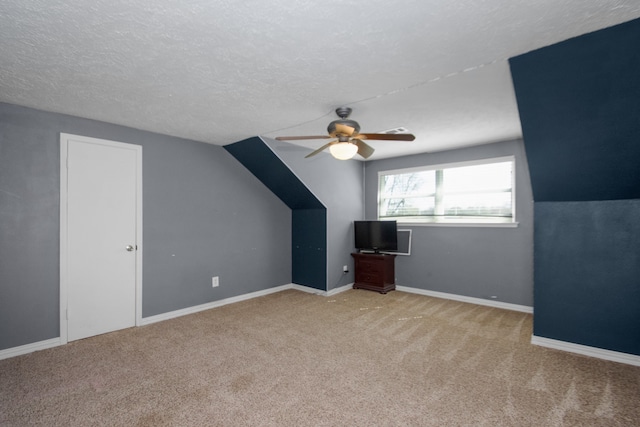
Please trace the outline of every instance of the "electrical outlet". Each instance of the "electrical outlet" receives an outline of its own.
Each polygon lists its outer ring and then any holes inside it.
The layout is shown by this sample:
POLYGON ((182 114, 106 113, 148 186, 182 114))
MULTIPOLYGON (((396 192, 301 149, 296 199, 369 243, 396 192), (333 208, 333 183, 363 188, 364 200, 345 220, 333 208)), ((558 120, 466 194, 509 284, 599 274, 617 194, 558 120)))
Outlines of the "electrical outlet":
POLYGON ((212 287, 218 287, 219 285, 219 277, 217 276, 213 277, 212 278, 212 287))
POLYGON ((343 273, 348 273, 349 270, 347 265, 344 265, 343 268, 343 273))

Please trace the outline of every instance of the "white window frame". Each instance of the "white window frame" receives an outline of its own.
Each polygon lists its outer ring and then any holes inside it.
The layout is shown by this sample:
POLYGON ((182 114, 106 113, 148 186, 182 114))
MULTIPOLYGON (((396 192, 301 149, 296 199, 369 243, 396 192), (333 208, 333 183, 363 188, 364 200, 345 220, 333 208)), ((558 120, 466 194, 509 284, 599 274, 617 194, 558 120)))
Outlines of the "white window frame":
POLYGON ((376 214, 379 219, 395 219, 399 226, 426 226, 481 227, 517 227, 516 214, 516 165, 515 156, 508 156, 480 159, 468 161, 447 163, 400 169, 380 171, 378 173, 378 180, 376 214), (400 218, 380 218, 380 209, 382 200, 381 189, 381 181, 383 176, 398 174, 406 174, 414 172, 420 172, 470 166, 498 163, 512 162, 511 202, 512 216, 507 222, 504 218, 488 218, 482 221, 471 219, 467 220, 460 218, 435 217, 425 216, 420 220, 403 220, 400 218))

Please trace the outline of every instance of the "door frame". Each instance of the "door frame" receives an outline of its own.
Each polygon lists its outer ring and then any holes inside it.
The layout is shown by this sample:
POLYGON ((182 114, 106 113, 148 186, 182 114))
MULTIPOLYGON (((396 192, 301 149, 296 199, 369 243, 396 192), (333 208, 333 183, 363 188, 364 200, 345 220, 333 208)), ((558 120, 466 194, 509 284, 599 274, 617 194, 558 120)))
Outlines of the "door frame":
POLYGON ((135 264, 136 268, 135 277, 135 326, 140 326, 142 322, 142 262, 143 258, 142 229, 142 146, 138 145, 64 133, 60 133, 60 332, 60 343, 65 345, 68 341, 68 321, 67 317, 68 299, 68 242, 67 237, 68 229, 67 220, 68 212, 67 208, 68 198, 68 171, 67 167, 68 149, 68 144, 70 140, 132 150, 136 151, 136 239, 135 264))

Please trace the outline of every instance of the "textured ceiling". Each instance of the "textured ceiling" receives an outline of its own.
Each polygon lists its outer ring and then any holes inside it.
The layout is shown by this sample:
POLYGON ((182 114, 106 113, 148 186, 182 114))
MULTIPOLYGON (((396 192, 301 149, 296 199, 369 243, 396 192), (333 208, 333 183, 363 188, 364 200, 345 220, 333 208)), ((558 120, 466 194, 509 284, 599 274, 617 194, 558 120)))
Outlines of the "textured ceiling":
MULTIPOLYGON (((415 142, 371 142, 377 150, 372 159, 486 143, 521 136, 521 131, 507 58, 605 27, 640 17, 639 0, 463 0, 451 1, 421 0, 259 0, 90 0, 3 0, 0 4, 0 101, 88 118, 220 145, 256 136, 323 134, 336 106, 351 106, 363 132, 375 132, 403 126, 418 136, 415 142)), ((301 141, 300 145, 317 148, 323 141, 301 141)))

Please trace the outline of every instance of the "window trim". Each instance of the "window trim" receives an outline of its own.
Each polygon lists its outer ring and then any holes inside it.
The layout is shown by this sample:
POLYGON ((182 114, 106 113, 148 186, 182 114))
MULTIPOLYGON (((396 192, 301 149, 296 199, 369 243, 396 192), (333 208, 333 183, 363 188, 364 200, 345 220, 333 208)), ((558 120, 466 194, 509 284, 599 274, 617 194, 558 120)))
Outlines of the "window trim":
MULTIPOLYGON (((502 222, 478 221, 458 219, 448 221, 444 219, 440 221, 399 221, 398 224, 404 226, 433 226, 456 227, 482 227, 513 228, 518 227, 518 223, 516 215, 516 159, 514 155, 478 159, 458 162, 443 163, 391 170, 378 171, 376 210, 376 217, 380 220, 380 211, 381 195, 380 186, 382 176, 398 174, 406 174, 414 172, 420 172, 470 166, 482 165, 495 163, 508 162, 512 162, 511 189, 512 196, 511 201, 512 216, 510 222, 502 222)), ((425 219, 430 218, 425 215, 425 219)))

